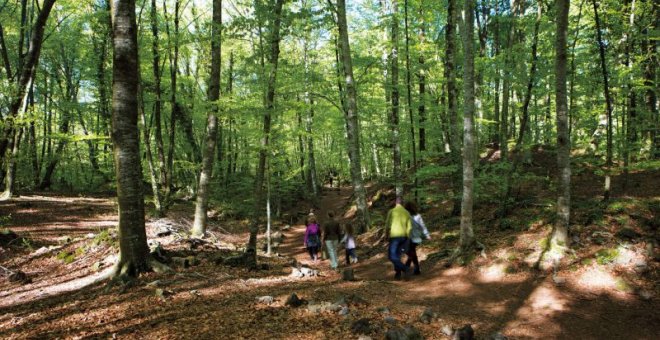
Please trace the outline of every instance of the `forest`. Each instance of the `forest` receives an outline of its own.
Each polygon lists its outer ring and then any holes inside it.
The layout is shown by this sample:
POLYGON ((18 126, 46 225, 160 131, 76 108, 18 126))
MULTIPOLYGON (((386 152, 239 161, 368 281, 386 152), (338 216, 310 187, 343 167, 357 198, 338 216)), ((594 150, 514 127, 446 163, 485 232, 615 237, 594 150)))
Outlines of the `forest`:
POLYGON ((660 332, 660 118, 658 100, 659 3, 650 0, 0 0, 0 338, 81 338, 374 339, 655 339, 660 332), (308 242, 311 224, 323 230, 317 262, 308 242), (395 212, 403 211, 409 227, 399 247, 395 212), (420 244, 412 235, 423 215, 424 239, 420 244), (333 242, 330 225, 338 225, 339 239, 333 242), (395 257, 409 262, 400 270, 395 257))

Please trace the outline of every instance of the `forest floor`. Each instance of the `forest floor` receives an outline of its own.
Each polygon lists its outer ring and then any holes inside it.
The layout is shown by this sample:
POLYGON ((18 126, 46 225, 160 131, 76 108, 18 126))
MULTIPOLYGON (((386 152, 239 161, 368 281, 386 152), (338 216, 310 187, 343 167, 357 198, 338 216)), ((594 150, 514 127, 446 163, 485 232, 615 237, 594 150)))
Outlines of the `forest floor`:
MULTIPOLYGON (((381 339, 390 328, 412 326, 428 339, 445 339, 447 329, 471 324, 478 339, 488 339, 498 332, 512 339, 552 338, 571 339, 656 339, 660 329, 657 241, 660 172, 642 173, 634 180, 639 192, 612 200, 617 203, 598 208, 580 203, 573 214, 584 225, 574 231, 575 252, 561 260, 561 271, 534 270, 549 234, 548 215, 540 203, 518 209, 506 224, 520 227, 498 228, 489 217, 493 209, 482 206, 474 218, 487 221, 477 229, 477 236, 486 244, 486 252, 465 266, 446 266, 442 256, 456 245, 456 223, 444 222, 440 209, 429 209, 425 216, 433 238, 419 248, 422 274, 402 281, 393 281, 393 271, 377 231, 367 232, 358 239, 359 262, 353 265, 355 281, 344 281, 340 272, 331 271, 327 260, 312 264, 302 246, 303 224, 276 224, 284 239, 272 256, 260 256, 261 269, 254 271, 217 264, 218 254, 226 257, 239 251, 247 238, 245 221, 211 220, 209 242, 190 242, 185 236, 194 207, 189 203, 176 204, 166 218, 148 220, 147 235, 151 242, 159 242, 169 257, 178 257, 172 273, 143 275, 135 283, 110 285, 104 279, 116 257, 113 228, 118 220, 113 197, 75 197, 31 193, 0 204, 0 216, 10 216, 3 225, 20 237, 0 248, 0 263, 4 268, 24 271, 32 282, 12 282, 0 276, 0 338, 122 338, 337 339, 381 339), (301 263, 319 271, 317 276, 301 277, 292 274, 301 263), (293 292, 307 302, 298 308, 285 303, 293 292)), ((351 188, 325 188, 316 213, 321 218, 330 209, 350 215, 351 188)), ((383 219, 388 203, 373 201, 374 219, 383 219)), ((288 218, 300 221, 309 207, 301 204, 288 218)), ((575 197, 589 197, 589 192, 578 192, 575 197)), ((344 270, 343 247, 338 253, 344 270)))

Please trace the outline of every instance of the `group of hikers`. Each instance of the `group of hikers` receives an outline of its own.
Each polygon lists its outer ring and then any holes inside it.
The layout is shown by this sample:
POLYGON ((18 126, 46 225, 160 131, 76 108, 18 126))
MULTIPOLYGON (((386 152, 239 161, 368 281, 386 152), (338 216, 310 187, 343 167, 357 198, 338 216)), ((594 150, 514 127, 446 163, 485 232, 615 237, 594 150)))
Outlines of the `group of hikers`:
MULTIPOLYGON (((410 201, 402 205, 402 200, 397 197, 394 207, 388 211, 385 228, 385 236, 388 241, 388 259, 392 262, 395 273, 394 279, 400 280, 404 276, 421 274, 416 248, 422 243, 423 239, 430 239, 430 235, 416 204, 410 201), (403 254, 408 255, 405 265, 401 259, 403 254), (411 263, 413 267, 411 273, 411 263)), ((330 265, 333 270, 337 270, 338 266, 337 252, 339 244, 344 244, 346 260, 346 265, 357 263, 356 242, 354 231, 351 224, 346 224, 342 230, 339 223, 336 219, 333 211, 327 211, 328 221, 321 226, 312 209, 306 219, 306 228, 304 236, 304 246, 309 253, 311 260, 315 263, 319 261, 319 251, 324 248, 330 261, 330 265)))

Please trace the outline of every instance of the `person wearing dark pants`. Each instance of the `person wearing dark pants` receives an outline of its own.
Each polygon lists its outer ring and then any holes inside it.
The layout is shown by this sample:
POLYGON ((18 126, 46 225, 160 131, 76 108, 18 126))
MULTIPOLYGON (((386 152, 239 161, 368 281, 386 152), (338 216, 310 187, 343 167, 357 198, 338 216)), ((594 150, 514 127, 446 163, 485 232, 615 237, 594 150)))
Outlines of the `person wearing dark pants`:
POLYGON ((412 228, 412 222, 411 217, 407 210, 401 205, 401 199, 397 197, 395 205, 388 213, 386 221, 385 236, 389 239, 388 252, 388 259, 392 262, 395 272, 394 279, 401 279, 402 273, 407 273, 407 267, 401 262, 401 257, 412 228))
POLYGON ((409 212, 412 218, 412 229, 410 235, 410 242, 407 254, 407 260, 405 266, 409 268, 412 262, 414 269, 413 274, 418 275, 421 273, 417 254, 416 250, 417 246, 421 244, 423 239, 430 239, 430 235, 425 225, 421 215, 418 211, 417 205, 413 202, 407 202, 405 205, 406 210, 409 212))

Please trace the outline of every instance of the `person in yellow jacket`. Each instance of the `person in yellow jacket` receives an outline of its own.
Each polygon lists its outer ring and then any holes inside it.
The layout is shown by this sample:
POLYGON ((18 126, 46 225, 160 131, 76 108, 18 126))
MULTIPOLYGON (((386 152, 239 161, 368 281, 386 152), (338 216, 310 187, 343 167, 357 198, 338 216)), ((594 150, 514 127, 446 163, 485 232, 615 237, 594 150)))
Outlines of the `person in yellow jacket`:
POLYGON ((395 272, 395 279, 401 279, 402 272, 407 274, 408 268, 401 262, 401 256, 405 249, 405 245, 410 235, 412 228, 412 220, 409 213, 401 204, 401 199, 397 197, 395 205, 388 213, 386 221, 385 234, 389 241, 388 248, 388 258, 393 264, 395 272))

